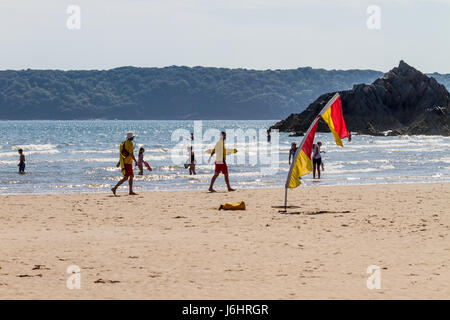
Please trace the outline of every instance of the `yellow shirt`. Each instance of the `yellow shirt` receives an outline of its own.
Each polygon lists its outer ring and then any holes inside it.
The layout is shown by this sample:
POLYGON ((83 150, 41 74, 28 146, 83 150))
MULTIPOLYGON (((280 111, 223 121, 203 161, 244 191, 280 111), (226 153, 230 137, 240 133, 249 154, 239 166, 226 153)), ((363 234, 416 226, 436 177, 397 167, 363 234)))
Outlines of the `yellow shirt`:
POLYGON ((133 142, 129 140, 127 140, 124 145, 125 150, 129 152, 129 153, 128 157, 124 158, 124 164, 131 164, 133 163, 133 159, 134 147, 133 142))
POLYGON ((215 163, 220 164, 221 164, 225 163, 226 159, 226 150, 224 141, 222 137, 221 137, 216 144, 214 149, 212 150, 211 155, 216 154, 216 159, 215 163))
POLYGON ((237 153, 237 149, 226 149, 225 144, 223 138, 220 138, 218 142, 216 144, 214 149, 212 150, 211 155, 216 154, 216 159, 215 163, 218 164, 222 164, 226 162, 226 155, 229 154, 237 153))

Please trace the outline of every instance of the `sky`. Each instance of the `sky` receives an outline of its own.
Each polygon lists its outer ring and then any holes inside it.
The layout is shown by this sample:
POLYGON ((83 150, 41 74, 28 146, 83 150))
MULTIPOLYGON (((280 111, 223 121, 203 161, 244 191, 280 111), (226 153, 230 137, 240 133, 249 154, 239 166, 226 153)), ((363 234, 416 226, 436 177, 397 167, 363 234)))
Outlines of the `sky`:
POLYGON ((0 70, 11 69, 109 69, 122 66, 159 67, 175 65, 259 69, 289 69, 308 66, 315 68, 336 69, 369 69, 387 71, 396 66, 401 59, 423 72, 450 73, 450 0, 201 0, 0 0, 0 70), (73 11, 67 12, 69 5, 77 5, 80 10, 79 20, 73 20, 73 11), (68 29, 67 19, 81 22, 80 29, 68 29), (372 5, 380 10, 375 12, 372 5))

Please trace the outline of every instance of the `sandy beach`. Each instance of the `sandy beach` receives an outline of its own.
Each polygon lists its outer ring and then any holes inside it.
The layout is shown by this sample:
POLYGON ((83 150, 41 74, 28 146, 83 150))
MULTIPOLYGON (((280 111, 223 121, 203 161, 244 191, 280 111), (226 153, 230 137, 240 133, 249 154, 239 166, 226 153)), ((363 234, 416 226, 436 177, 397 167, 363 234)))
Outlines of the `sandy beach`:
POLYGON ((299 207, 290 209, 283 215, 276 206, 283 205, 283 189, 249 189, 228 193, 223 191, 213 194, 203 191, 146 192, 134 197, 126 196, 123 189, 116 198, 109 194, 72 194, 0 196, 2 207, 0 218, 0 298, 7 299, 308 299, 450 299, 450 183, 430 183, 336 187, 300 187, 289 192, 289 205, 299 207), (375 264, 381 268, 381 289, 368 290, 366 268, 375 264), (81 288, 70 290, 66 287, 68 265, 78 265, 81 270, 81 288), (220 203, 245 200, 247 211, 217 211, 220 203))

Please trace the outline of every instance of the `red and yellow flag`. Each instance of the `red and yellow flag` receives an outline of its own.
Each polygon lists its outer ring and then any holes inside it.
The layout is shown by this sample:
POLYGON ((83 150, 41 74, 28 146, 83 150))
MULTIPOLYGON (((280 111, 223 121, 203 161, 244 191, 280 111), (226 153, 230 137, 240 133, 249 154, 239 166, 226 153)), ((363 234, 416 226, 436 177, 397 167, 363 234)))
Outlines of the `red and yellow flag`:
POLYGON ((288 177, 287 184, 287 188, 295 188, 301 184, 300 177, 305 175, 309 173, 313 170, 312 157, 312 149, 318 121, 319 117, 317 117, 305 135, 303 142, 299 148, 296 153, 296 157, 291 166, 288 177))
POLYGON ((343 147, 342 138, 348 138, 349 136, 344 119, 342 110, 342 106, 340 96, 337 92, 333 97, 326 105, 331 105, 323 110, 322 109, 321 115, 322 119, 327 123, 330 129, 334 136, 336 144, 343 147))
POLYGON ((349 136, 343 116, 340 94, 336 93, 330 101, 326 105, 312 123, 305 135, 301 144, 294 157, 294 161, 292 162, 286 182, 286 188, 296 188, 301 184, 300 177, 310 173, 313 169, 312 158, 312 149, 318 121, 321 117, 328 125, 334 136, 336 144, 344 147, 341 139, 349 136))

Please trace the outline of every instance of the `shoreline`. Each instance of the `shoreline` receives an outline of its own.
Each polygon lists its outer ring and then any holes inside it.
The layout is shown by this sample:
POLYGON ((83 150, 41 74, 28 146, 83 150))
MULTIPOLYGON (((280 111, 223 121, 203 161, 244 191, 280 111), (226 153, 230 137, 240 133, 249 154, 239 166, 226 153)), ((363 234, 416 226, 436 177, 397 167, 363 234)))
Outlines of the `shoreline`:
POLYGON ((293 299, 450 299, 450 287, 446 285, 450 279, 450 214, 448 206, 450 183, 413 183, 384 185, 296 188, 289 192, 287 214, 279 213, 285 197, 283 188, 239 189, 235 192, 219 191, 213 194, 203 191, 146 192, 134 197, 103 194, 62 194, 1 196, 3 210, 0 219, 0 298, 9 299, 293 299), (382 280, 381 289, 369 290, 366 285, 367 268, 372 265, 380 266, 382 280), (80 266, 81 290, 71 290, 66 287, 67 268, 72 265, 80 266), (244 200, 247 206, 246 211, 218 211, 219 204, 244 200))
MULTIPOLYGON (((416 181, 408 182, 390 182, 349 184, 323 185, 305 185, 304 183, 297 188, 323 188, 328 187, 332 188, 351 187, 365 186, 388 185, 399 185, 422 184, 431 184, 450 183, 450 181, 444 181, 426 181, 414 182, 416 181)), ((0 197, 11 196, 35 196, 58 195, 90 195, 94 194, 102 195, 109 194, 112 192, 110 191, 78 192, 70 192, 26 193, 0 193, 0 197)), ((135 191, 139 194, 153 193, 158 192, 197 192, 208 191, 208 185, 205 184, 205 189, 168 189, 135 191)), ((271 186, 263 187, 247 186, 244 188, 235 187, 236 190, 248 190, 271 189, 277 189, 284 190, 284 186, 271 186)), ((126 183, 116 192, 123 195, 127 190, 126 183)), ((218 191, 226 191, 224 186, 218 184, 215 189, 218 191)), ((134 185, 134 188, 139 188, 139 185, 134 185)), ((112 188, 115 184, 110 184, 112 188)), ((320 183, 319 179, 316 183, 320 183)), ((294 190, 293 188, 288 190, 294 190)))

